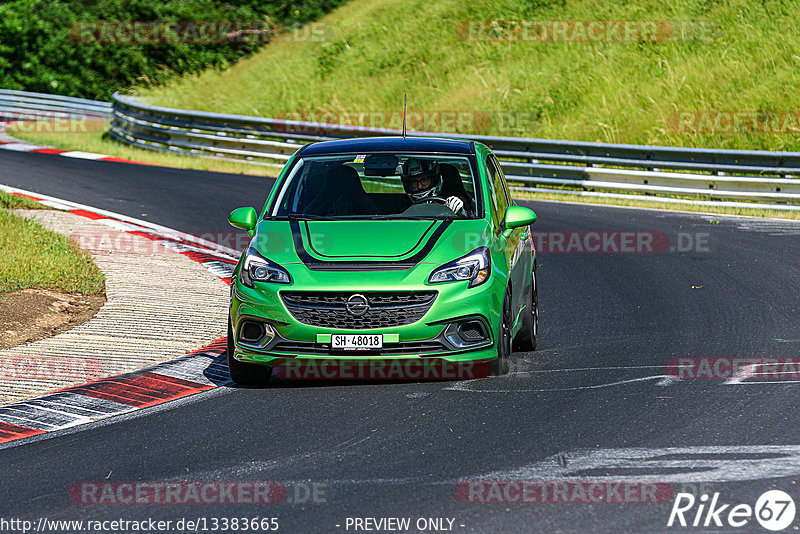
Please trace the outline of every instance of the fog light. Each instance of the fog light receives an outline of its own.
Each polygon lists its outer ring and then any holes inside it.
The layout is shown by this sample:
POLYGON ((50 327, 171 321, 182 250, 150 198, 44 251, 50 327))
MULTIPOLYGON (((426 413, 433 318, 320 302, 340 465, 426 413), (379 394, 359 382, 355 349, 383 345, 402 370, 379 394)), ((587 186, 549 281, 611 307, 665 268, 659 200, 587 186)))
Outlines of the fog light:
POLYGON ((262 324, 251 321, 247 321, 243 323, 241 330, 241 339, 245 341, 252 342, 257 342, 263 337, 264 333, 264 329, 262 324))
POLYGON ((445 338, 453 348, 458 349, 474 346, 484 343, 489 340, 488 332, 483 322, 479 319, 468 319, 458 323, 452 323, 448 325, 443 334, 445 338))
POLYGON ((275 333, 271 325, 269 324, 247 319, 241 322, 239 329, 239 342, 244 344, 253 345, 264 346, 270 342, 274 337, 275 333))
POLYGON ((477 320, 470 320, 460 324, 457 331, 458 335, 466 342, 478 342, 487 339, 485 328, 482 322, 477 320))

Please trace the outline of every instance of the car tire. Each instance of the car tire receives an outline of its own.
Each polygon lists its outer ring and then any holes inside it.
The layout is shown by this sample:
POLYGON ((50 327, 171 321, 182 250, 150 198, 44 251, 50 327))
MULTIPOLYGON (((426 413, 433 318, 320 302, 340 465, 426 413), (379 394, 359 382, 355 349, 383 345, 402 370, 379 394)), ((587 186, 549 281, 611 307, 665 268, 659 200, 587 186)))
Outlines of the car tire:
POLYGON ((498 358, 492 360, 491 367, 492 375, 499 376, 507 374, 509 371, 512 352, 512 321, 511 298, 510 291, 507 290, 504 300, 500 326, 498 334, 497 349, 498 358))
POLYGON ((227 360, 231 379, 236 383, 242 385, 263 385, 267 383, 271 375, 272 368, 268 366, 244 363, 237 360, 233 357, 234 351, 234 339, 231 320, 229 316, 228 325, 227 348, 227 360))
POLYGON ((528 296, 528 308, 529 312, 524 315, 522 328, 516 337, 514 346, 516 350, 523 351, 535 351, 537 347, 538 337, 539 314, 538 301, 538 283, 536 273, 536 265, 534 261, 531 287, 528 296))

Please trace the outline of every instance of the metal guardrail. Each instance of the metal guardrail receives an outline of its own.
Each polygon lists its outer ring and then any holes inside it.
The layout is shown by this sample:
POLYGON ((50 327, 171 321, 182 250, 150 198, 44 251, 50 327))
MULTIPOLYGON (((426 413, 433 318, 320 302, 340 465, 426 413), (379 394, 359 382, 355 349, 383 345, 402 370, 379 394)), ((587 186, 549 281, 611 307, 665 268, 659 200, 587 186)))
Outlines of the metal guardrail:
MULTIPOLYGON (((580 142, 531 138, 487 136, 467 136, 491 147, 500 160, 503 170, 513 187, 522 189, 561 188, 633 194, 662 194, 730 200, 760 201, 800 204, 800 170, 800 152, 784 152, 702 149, 580 142)), ((144 104, 131 97, 115 94, 113 103, 52 95, 0 89, 0 122, 4 117, 75 117, 94 119, 111 118, 110 135, 127 144, 149 149, 280 167, 304 144, 315 141, 368 136, 401 135, 400 130, 308 122, 176 109, 144 104)), ((452 134, 432 132, 411 132, 417 137, 459 137, 452 134)))
MULTIPOLYGON (((490 146, 498 157, 508 180, 527 186, 580 188, 589 190, 678 195, 774 202, 800 202, 800 166, 800 152, 782 152, 702 149, 579 142, 530 138, 486 136, 468 136, 490 146)), ((111 135, 124 142, 145 148, 242 161, 255 164, 281 166, 303 144, 314 141, 363 136, 401 135, 399 130, 307 122, 175 109, 144 104, 130 97, 114 94, 111 135)), ((453 135, 434 132, 412 132, 416 136, 457 137, 453 135)))
POLYGON ((57 118, 77 118, 89 120, 103 120, 111 116, 112 110, 112 103, 78 98, 12 90, 0 89, 0 121, 5 122, 36 120, 51 120, 57 118))

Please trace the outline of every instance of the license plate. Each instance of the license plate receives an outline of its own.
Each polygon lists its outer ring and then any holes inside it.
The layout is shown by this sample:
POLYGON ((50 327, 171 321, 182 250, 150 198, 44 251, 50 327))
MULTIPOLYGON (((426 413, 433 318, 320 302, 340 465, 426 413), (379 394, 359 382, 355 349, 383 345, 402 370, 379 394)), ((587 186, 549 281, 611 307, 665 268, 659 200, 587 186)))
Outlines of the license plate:
POLYGON ((331 346, 333 349, 350 350, 372 350, 382 348, 383 342, 383 335, 367 334, 333 334, 331 337, 331 346))

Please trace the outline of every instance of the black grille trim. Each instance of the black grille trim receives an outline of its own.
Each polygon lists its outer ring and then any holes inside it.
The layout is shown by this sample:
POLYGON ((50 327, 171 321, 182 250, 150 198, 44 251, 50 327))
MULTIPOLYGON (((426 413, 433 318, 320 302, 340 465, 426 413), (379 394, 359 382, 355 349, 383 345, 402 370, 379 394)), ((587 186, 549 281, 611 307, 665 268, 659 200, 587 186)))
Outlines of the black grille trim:
POLYGON ((335 355, 349 354, 355 358, 367 356, 417 355, 422 354, 432 354, 452 352, 443 344, 435 339, 422 341, 404 342, 388 345, 377 351, 332 351, 329 346, 312 343, 286 340, 279 343, 270 348, 271 351, 291 353, 326 355, 337 354, 335 355))
POLYGON ((419 321, 431 307, 437 295, 436 291, 359 292, 369 300, 370 309, 363 316, 353 316, 346 310, 346 300, 356 292, 328 292, 308 291, 298 292, 282 291, 280 295, 287 309, 296 320, 304 324, 326 328, 348 329, 359 330, 403 326, 419 321))

